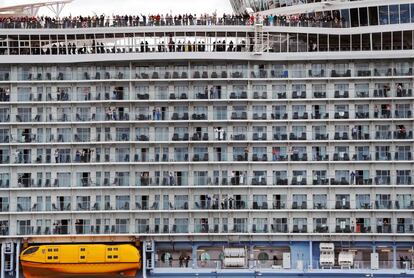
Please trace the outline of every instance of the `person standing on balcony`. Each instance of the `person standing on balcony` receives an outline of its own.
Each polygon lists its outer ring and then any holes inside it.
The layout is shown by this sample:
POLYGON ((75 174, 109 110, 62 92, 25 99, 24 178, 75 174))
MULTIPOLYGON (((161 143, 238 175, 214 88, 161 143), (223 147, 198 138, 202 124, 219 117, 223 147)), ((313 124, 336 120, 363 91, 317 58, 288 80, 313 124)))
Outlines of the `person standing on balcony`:
POLYGON ((353 185, 355 181, 355 173, 353 170, 350 174, 351 179, 350 180, 350 184, 353 185))

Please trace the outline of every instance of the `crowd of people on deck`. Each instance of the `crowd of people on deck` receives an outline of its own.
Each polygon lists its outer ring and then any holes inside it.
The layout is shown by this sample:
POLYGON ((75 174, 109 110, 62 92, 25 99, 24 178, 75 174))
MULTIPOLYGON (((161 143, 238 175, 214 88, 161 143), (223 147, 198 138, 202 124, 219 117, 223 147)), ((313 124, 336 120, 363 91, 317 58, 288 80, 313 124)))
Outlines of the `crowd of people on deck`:
POLYGON ((207 25, 250 25, 258 21, 267 26, 310 26, 333 27, 344 27, 345 20, 339 16, 339 13, 317 13, 289 15, 273 15, 245 14, 241 15, 229 14, 224 14, 219 17, 216 13, 210 14, 184 14, 174 15, 170 14, 138 15, 118 15, 108 16, 104 15, 86 16, 66 16, 61 18, 45 16, 31 17, 27 16, 23 17, 0 17, 0 28, 87 28, 110 27, 127 27, 150 26, 176 26, 207 25))

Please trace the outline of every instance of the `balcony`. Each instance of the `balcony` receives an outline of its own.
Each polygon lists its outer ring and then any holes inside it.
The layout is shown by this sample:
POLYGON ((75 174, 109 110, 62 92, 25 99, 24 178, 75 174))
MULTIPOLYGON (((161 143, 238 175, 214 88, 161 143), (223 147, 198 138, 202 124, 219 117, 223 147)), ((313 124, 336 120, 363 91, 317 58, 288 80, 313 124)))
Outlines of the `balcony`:
POLYGON ((246 99, 248 98, 247 91, 240 91, 238 92, 231 92, 229 98, 232 99, 246 99))
POLYGON ((182 121, 189 120, 189 116, 187 112, 181 113, 182 114, 175 112, 172 115, 171 120, 173 121, 177 121, 181 120, 182 121))
POLYGON ((358 119, 369 119, 370 115, 369 111, 362 111, 360 112, 355 112, 355 118, 358 119))
POLYGON ((313 97, 317 99, 321 99, 326 98, 327 95, 326 92, 313 92, 313 97))
POLYGON ((268 159, 267 154, 254 154, 256 153, 252 154, 252 161, 268 161, 268 159))
POLYGON ((412 89, 405 89, 403 88, 399 90, 397 89, 396 93, 396 97, 411 97, 413 96, 412 91, 412 89))
POLYGON ((245 111, 239 111, 237 112, 232 112, 231 115, 231 120, 247 120, 247 112, 245 111))
POLYGON ((335 209, 350 209, 350 201, 348 200, 342 201, 344 200, 336 200, 335 205, 335 209))
POLYGON ((378 209, 391 209, 392 207, 392 202, 389 200, 376 200, 375 203, 375 208, 378 209))
POLYGON ((268 208, 268 204, 267 202, 263 202, 253 201, 253 205, 252 208, 256 210, 267 210, 268 208))
POLYGON ((306 112, 298 113, 300 112, 293 112, 292 117, 293 120, 302 119, 308 119, 308 113, 306 112))
POLYGON ((307 226, 305 225, 299 226, 294 224, 292 229, 292 233, 307 233, 307 226))
POLYGON ((374 97, 379 98, 385 98, 389 97, 388 91, 390 90, 386 89, 374 89, 374 97))
POLYGON ((326 225, 316 225, 314 228, 314 232, 317 233, 329 233, 329 227, 326 225))
POLYGON ((349 185, 349 180, 345 177, 340 177, 336 178, 331 178, 331 185, 349 185))
POLYGON ((329 140, 329 134, 319 133, 313 133, 313 136, 314 140, 329 140))
POLYGON ((412 180, 413 180, 411 176, 403 175, 397 175, 396 179, 397 185, 411 185, 413 184, 412 180))
POLYGON ((184 100, 188 99, 188 97, 187 93, 172 93, 169 95, 169 99, 172 100, 181 99, 179 100, 184 100))
POLYGON ((312 184, 315 185, 328 185, 329 183, 329 179, 325 177, 317 177, 319 178, 314 179, 316 178, 313 179, 312 184))
POLYGON ((289 134, 289 140, 308 140, 306 139, 307 137, 307 133, 305 132, 300 133, 302 134, 292 132, 292 133, 289 134))
POLYGON ((275 183, 274 181, 274 185, 279 185, 283 186, 284 185, 288 185, 288 179, 286 178, 276 178, 275 183))
POLYGON ((203 113, 199 114, 193 113, 191 117, 191 120, 207 120, 208 118, 207 114, 203 113))
POLYGON ((308 158, 307 153, 295 153, 295 152, 290 156, 290 160, 293 161, 308 161, 308 158))
MULTIPOLYGON (((413 139, 413 132, 411 131, 407 132, 405 129, 401 129, 393 132, 394 139, 400 140, 404 140, 413 139)), ((388 136, 388 137, 392 137, 391 136, 389 133, 388 136)), ((392 138, 388 138, 390 139, 392 138)))
POLYGON ((414 201, 405 202, 395 201, 395 209, 414 209, 414 201))
POLYGON ((336 233, 349 233, 353 232, 351 230, 351 228, 349 224, 347 225, 346 225, 342 227, 340 225, 336 225, 335 230, 336 233))
POLYGON ((351 77, 351 70, 348 69, 348 70, 340 72, 336 70, 332 70, 331 73, 331 77, 351 77))
POLYGON ((349 140, 348 132, 342 132, 342 134, 339 132, 335 132, 334 136, 334 140, 349 140))
POLYGON ((336 119, 349 119, 349 111, 338 111, 340 112, 335 112, 334 117, 336 119))
POLYGON ((302 177, 303 176, 296 176, 298 177, 293 177, 291 181, 291 185, 299 185, 304 186, 302 185, 307 185, 307 179, 302 177))
POLYGON ((265 91, 261 92, 261 93, 256 91, 254 92, 253 93, 253 99, 267 99, 267 92, 265 91))
POLYGON ((268 225, 266 224, 259 225, 257 224, 253 224, 252 227, 252 233, 267 233, 268 231, 268 225))
POLYGON ((271 228, 272 233, 287 233, 288 231, 288 225, 286 224, 273 224, 272 223, 271 228))
POLYGON ((379 233, 392 233, 392 228, 391 224, 384 224, 380 225, 377 225, 376 228, 376 232, 379 233))
POLYGON ((334 153, 333 156, 333 160, 336 161, 349 161, 350 159, 349 154, 345 152, 340 152, 338 153, 334 153))
MULTIPOLYGON (((174 133, 172 137, 172 141, 189 141, 189 134, 187 133, 180 134, 176 133, 174 133)), ((150 140, 145 140, 148 141, 150 140)))
POLYGON ((252 119, 255 120, 266 120, 267 118, 267 114, 265 113, 253 113, 253 115, 252 119))
POLYGON ((192 161, 196 162, 203 161, 209 161, 209 154, 207 153, 203 153, 205 154, 194 154, 193 157, 192 161))
POLYGON ((288 135, 285 133, 277 133, 273 134, 273 140, 280 140, 284 141, 288 139, 288 135))
POLYGON ((391 183, 391 177, 389 176, 376 176, 374 180, 375 180, 375 184, 378 185, 390 185, 391 183))
POLYGON ((306 91, 297 92, 299 91, 293 91, 292 94, 292 99, 306 99, 306 91))
POLYGON ((336 98, 349 98, 349 92, 347 91, 335 91, 334 96, 336 98))
POLYGON ((286 113, 271 113, 271 119, 273 120, 288 119, 288 114, 286 113))
POLYGON ((294 201, 292 203, 292 209, 307 209, 307 202, 305 201, 300 202, 294 201))

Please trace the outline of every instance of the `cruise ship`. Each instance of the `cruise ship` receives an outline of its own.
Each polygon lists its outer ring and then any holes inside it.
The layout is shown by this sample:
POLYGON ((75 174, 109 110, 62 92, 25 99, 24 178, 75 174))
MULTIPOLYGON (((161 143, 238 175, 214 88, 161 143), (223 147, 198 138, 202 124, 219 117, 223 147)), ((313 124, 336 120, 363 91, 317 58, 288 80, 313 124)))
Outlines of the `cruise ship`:
MULTIPOLYGON (((36 267, 63 269, 65 250, 79 250, 78 255, 70 258, 71 263, 88 263, 89 255, 110 262, 118 258, 107 250, 130 244, 139 253, 125 259, 138 270, 127 271, 141 277, 414 277, 414 187, 413 134, 414 0, 315 1, 311 0, 230 0, 234 15, 166 15, 140 16, 46 17, 28 17, 11 13, 0 13, 0 211, 1 277, 23 277, 23 270, 31 277, 30 269, 23 269, 31 257, 36 258, 36 267)), ((29 9, 8 9, 25 14, 29 9)))

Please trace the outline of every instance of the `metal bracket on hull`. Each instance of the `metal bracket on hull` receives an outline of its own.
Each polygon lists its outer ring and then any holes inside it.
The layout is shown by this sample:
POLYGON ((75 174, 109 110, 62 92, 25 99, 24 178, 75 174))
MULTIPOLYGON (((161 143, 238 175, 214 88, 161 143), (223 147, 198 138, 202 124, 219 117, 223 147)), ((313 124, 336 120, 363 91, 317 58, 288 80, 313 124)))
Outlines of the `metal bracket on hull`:
MULTIPOLYGON (((18 254, 16 255, 16 254, 15 243, 11 242, 3 242, 1 245, 1 267, 0 278, 4 278, 8 276, 13 276, 13 275, 15 271, 15 262, 18 263, 18 254), (16 260, 15 261, 15 256, 16 256, 16 260)), ((19 277, 19 273, 17 271, 16 273, 16 277, 19 277)), ((19 245, 17 245, 17 249, 19 250, 19 245)))

